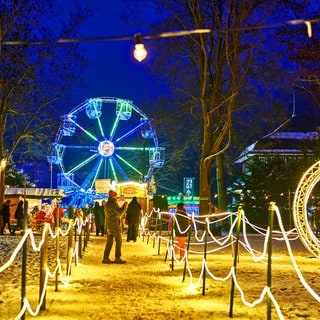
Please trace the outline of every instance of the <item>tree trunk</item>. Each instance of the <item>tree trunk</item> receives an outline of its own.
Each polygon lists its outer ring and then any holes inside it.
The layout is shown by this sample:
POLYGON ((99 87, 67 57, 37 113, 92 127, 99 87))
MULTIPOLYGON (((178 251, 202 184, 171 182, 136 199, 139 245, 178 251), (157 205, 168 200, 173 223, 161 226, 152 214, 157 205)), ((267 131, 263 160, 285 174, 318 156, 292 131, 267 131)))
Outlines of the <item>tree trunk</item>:
POLYGON ((227 194, 225 182, 224 169, 224 155, 223 153, 216 155, 216 174, 217 186, 218 202, 218 206, 220 210, 224 212, 227 211, 227 194))
POLYGON ((200 164, 200 186, 199 195, 200 199, 199 208, 199 214, 201 215, 205 215, 209 213, 209 207, 211 203, 211 170, 212 160, 202 160, 200 164))
POLYGON ((4 200, 5 183, 5 169, 0 166, 0 210, 1 210, 4 200))

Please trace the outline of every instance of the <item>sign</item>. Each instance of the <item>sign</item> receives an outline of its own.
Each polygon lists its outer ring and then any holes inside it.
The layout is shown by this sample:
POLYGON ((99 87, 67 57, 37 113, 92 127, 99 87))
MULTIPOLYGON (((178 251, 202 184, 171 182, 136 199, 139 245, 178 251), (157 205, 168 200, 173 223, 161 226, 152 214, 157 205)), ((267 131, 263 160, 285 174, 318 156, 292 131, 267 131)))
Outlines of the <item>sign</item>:
POLYGON ((193 177, 185 177, 184 180, 184 185, 183 189, 184 195, 189 197, 194 195, 194 182, 195 178, 193 177))
POLYGON ((112 186, 111 179, 96 179, 95 182, 95 188, 96 194, 108 194, 108 193, 112 186))
POLYGON ((147 196, 147 185, 133 182, 124 182, 126 183, 117 184, 117 191, 118 195, 123 195, 126 197, 131 198, 135 196, 135 197, 139 198, 143 198, 147 196))

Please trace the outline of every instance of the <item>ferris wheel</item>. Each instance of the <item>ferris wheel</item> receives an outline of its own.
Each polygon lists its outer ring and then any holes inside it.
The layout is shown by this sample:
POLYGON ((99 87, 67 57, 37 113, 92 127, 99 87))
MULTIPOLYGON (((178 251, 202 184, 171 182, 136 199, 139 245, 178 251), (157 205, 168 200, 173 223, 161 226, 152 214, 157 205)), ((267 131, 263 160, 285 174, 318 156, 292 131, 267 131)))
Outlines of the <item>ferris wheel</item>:
POLYGON ((57 132, 55 140, 50 146, 48 158, 48 163, 57 165, 60 170, 57 179, 58 188, 64 189, 68 203, 75 206, 80 206, 91 203, 94 198, 105 197, 105 194, 97 194, 95 188, 96 181, 102 179, 109 179, 116 183, 129 181, 144 182, 149 183, 155 169, 163 167, 164 161, 164 148, 158 146, 158 140, 150 118, 129 100, 112 97, 89 98, 61 118, 61 123, 57 132))

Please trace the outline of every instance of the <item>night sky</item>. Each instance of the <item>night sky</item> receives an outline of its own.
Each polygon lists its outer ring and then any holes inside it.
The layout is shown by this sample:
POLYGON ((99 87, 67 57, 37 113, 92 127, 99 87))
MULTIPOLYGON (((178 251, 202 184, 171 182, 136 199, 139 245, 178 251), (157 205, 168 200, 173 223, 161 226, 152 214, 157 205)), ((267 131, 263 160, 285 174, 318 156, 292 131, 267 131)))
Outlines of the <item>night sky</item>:
MULTIPOLYGON (((84 80, 86 84, 87 91, 85 94, 90 96, 81 96, 83 100, 90 97, 109 96, 128 99, 132 100, 137 106, 141 105, 146 97, 154 95, 151 80, 146 73, 144 66, 148 62, 148 58, 143 62, 140 63, 134 59, 132 53, 134 45, 134 41, 124 41, 91 42, 80 44, 84 49, 85 56, 89 59, 90 65, 84 74, 84 80)), ((143 33, 148 32, 147 29, 137 25, 130 25, 122 20, 120 16, 124 9, 123 1, 107 1, 97 0, 93 9, 93 15, 90 20, 88 29, 84 30, 84 37, 105 37, 132 36, 139 32, 143 33)), ((146 17, 150 22, 154 18, 149 12, 146 17)))

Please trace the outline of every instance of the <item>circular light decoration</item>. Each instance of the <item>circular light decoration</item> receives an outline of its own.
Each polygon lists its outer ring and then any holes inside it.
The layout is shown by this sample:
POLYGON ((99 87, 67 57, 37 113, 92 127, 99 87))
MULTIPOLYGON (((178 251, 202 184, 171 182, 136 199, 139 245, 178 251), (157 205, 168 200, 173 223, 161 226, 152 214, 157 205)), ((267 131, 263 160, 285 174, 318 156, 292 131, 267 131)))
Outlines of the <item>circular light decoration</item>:
POLYGON ((114 152, 114 144, 110 141, 106 140, 99 143, 99 145, 98 150, 100 155, 106 157, 107 157, 111 156, 114 152))
POLYGON ((57 187, 64 189, 68 204, 75 206, 81 206, 92 203, 92 199, 103 198, 107 195, 101 193, 100 188, 98 193, 95 187, 107 184, 111 181, 116 183, 125 182, 135 182, 148 183, 151 179, 154 169, 161 168, 164 163, 164 148, 158 146, 156 133, 148 116, 129 100, 112 97, 99 97, 88 99, 61 117, 61 123, 56 135, 55 141, 50 145, 48 161, 58 166, 60 170, 57 179, 57 187))
POLYGON ((308 221, 308 201, 311 193, 313 189, 320 179, 320 160, 306 171, 300 181, 295 193, 293 205, 293 209, 294 223, 300 239, 306 248, 313 254, 320 259, 320 242, 314 233, 308 221))

